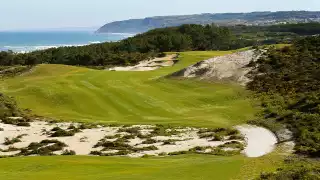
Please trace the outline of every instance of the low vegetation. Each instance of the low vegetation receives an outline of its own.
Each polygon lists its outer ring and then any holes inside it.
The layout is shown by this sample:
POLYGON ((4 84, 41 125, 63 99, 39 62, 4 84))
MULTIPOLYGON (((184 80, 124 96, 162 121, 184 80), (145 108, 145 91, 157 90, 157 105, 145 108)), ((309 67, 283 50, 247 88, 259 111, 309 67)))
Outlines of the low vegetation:
POLYGON ((249 76, 253 77, 253 81, 247 85, 248 89, 257 92, 262 102, 263 111, 261 120, 255 122, 264 125, 274 129, 276 124, 282 124, 289 128, 293 131, 296 144, 295 149, 297 153, 310 156, 320 157, 320 87, 320 81, 319 77, 320 71, 320 57, 319 53, 320 49, 320 37, 316 36, 303 39, 296 42, 291 46, 280 49, 269 49, 257 62, 253 62, 249 65, 254 68, 249 76))
POLYGON ((72 150, 64 150, 61 155, 67 156, 76 155, 76 152, 72 150))
MULTIPOLYGON (((2 78, 13 77, 29 71, 33 67, 31 66, 2 66, 0 64, 0 78, 2 78)), ((0 53, 1 55, 1 51, 0 53)))
POLYGON ((259 180, 289 180, 293 179, 302 180, 319 180, 320 178, 320 166, 317 160, 312 160, 301 158, 291 157, 285 160, 285 165, 280 168, 278 168, 276 172, 268 173, 262 173, 260 177, 256 179, 259 180))
POLYGON ((49 136, 54 137, 62 137, 73 136, 76 134, 74 133, 80 132, 80 130, 76 128, 67 130, 62 129, 58 127, 56 127, 51 130, 53 133, 49 136))
POLYGON ((28 147, 20 149, 22 151, 16 156, 24 156, 37 155, 46 156, 51 155, 55 155, 54 152, 63 150, 64 147, 66 147, 68 146, 64 143, 57 140, 44 140, 39 143, 35 142, 31 143, 28 147))
POLYGON ((5 95, 2 93, 0 93, 0 119, 4 120, 6 117, 19 116, 21 115, 21 113, 14 99, 5 95))
POLYGON ((21 142, 21 140, 22 136, 18 136, 16 137, 15 137, 11 139, 7 137, 6 136, 5 140, 3 144, 6 145, 11 145, 16 143, 21 142))

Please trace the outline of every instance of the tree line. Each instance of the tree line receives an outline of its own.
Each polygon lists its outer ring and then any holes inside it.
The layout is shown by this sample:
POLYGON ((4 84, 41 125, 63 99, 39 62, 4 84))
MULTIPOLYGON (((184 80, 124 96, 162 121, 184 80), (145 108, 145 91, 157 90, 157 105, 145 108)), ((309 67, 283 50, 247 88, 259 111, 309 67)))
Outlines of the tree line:
POLYGON ((11 51, 4 52, 0 52, 0 65, 4 66, 17 65, 33 65, 42 63, 75 65, 90 66, 101 66, 130 65, 137 64, 139 61, 156 56, 161 52, 199 50, 232 50, 249 46, 287 42, 300 34, 312 34, 320 32, 320 24, 309 23, 304 25, 287 25, 263 27, 247 26, 223 27, 219 27, 213 24, 209 25, 203 25, 187 24, 176 27, 172 27, 156 29, 123 40, 118 42, 109 42, 78 47, 63 47, 18 54, 11 51), (281 32, 285 32, 284 36, 281 32), (265 31, 269 33, 264 33, 265 31))

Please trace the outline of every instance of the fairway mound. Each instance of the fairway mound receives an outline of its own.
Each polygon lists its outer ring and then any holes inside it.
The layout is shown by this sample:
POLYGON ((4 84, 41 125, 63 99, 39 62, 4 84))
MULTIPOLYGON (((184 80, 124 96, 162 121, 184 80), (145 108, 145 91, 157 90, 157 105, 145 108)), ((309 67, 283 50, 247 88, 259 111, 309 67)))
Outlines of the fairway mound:
POLYGON ((273 133, 269 130, 265 128, 249 125, 243 125, 241 126, 237 126, 237 128, 246 138, 247 145, 245 149, 244 150, 244 154, 249 157, 259 157, 267 154, 273 151, 277 143, 277 138, 274 133, 273 133))
POLYGON ((111 71, 150 71, 158 69, 162 67, 168 67, 172 66, 176 63, 177 59, 177 54, 171 54, 173 55, 168 55, 164 57, 155 58, 150 60, 142 61, 138 64, 134 66, 118 67, 109 68, 108 70, 111 71))
POLYGON ((251 70, 247 66, 252 60, 256 61, 259 57, 254 50, 247 50, 249 51, 244 51, 222 56, 215 57, 210 59, 198 62, 198 63, 181 70, 170 75, 168 77, 196 78, 203 80, 218 80, 235 82, 243 85, 249 82, 251 80, 245 76, 251 70))
POLYGON ((109 126, 91 125, 75 123, 50 123, 41 121, 30 122, 26 127, 9 124, 0 123, 0 156, 21 156, 44 155, 89 155, 112 156, 126 156, 133 157, 156 156, 176 155, 194 153, 201 154, 224 155, 234 155, 239 154, 244 148, 244 137, 241 136, 240 132, 235 129, 227 129, 223 128, 211 129, 203 129, 183 127, 172 128, 160 125, 155 126, 147 125, 123 126, 109 126))

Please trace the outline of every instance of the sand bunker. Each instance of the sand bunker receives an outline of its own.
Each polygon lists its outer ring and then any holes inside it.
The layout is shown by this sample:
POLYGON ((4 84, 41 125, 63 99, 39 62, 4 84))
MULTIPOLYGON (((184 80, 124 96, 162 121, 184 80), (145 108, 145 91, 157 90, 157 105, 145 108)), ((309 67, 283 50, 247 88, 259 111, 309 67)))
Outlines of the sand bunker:
POLYGON ((249 50, 247 51, 239 52, 222 56, 215 57, 207 60, 201 61, 184 69, 183 69, 168 76, 169 77, 193 78, 204 80, 218 80, 235 82, 244 85, 251 80, 245 75, 252 69, 246 66, 253 60, 254 61, 258 59, 260 55, 253 50, 249 50))
POLYGON ((108 70, 113 71, 152 71, 158 69, 162 67, 169 67, 174 65, 177 60, 176 61, 177 55, 178 54, 174 54, 172 55, 168 55, 165 57, 159 58, 155 58, 151 60, 142 61, 138 64, 134 66, 118 67, 109 68, 108 70))
POLYGON ((141 157, 147 155, 152 155, 156 156, 163 155, 173 155, 189 153, 195 153, 219 155, 233 155, 242 152, 249 157, 259 157, 271 152, 274 148, 277 141, 276 137, 269 130, 259 127, 246 125, 236 127, 239 131, 220 128, 216 129, 180 128, 169 128, 161 126, 140 125, 130 126, 118 126, 114 127, 106 126, 97 126, 89 128, 81 128, 83 124, 73 123, 51 123, 40 121, 30 122, 30 127, 22 127, 10 124, 0 123, 0 156, 23 155, 37 155, 38 152, 45 153, 49 149, 52 154, 60 155, 67 150, 72 150, 78 155, 97 155, 118 156, 141 157), (56 145, 60 144, 64 144, 63 148, 57 149, 56 145), (71 135, 65 135, 70 132, 74 133, 71 135), (56 134, 64 135, 56 137, 56 134), (54 144, 57 140, 58 144, 54 144), (44 147, 51 146, 48 148, 44 147))
POLYGON ((240 126, 237 126, 237 128, 246 138, 247 145, 245 149, 244 150, 244 154, 249 157, 259 157, 267 154, 273 151, 277 143, 277 139, 275 135, 269 130, 264 128, 250 125, 244 125, 240 126))

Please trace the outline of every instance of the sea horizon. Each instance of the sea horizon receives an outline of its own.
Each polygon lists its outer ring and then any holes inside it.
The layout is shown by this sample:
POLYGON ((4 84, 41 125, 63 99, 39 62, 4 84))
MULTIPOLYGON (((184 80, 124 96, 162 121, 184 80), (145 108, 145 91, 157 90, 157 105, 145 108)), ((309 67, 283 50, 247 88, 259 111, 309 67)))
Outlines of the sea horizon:
POLYGON ((125 38, 133 36, 135 34, 123 33, 97 33, 93 31, 49 31, 45 30, 40 31, 36 30, 34 31, 0 31, 0 51, 6 51, 10 50, 14 52, 20 53, 29 52, 37 50, 42 50, 50 48, 54 48, 66 46, 81 46, 98 43, 109 42, 113 42, 121 40, 125 38))

